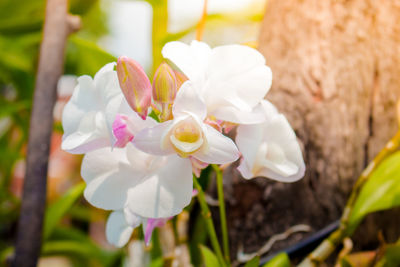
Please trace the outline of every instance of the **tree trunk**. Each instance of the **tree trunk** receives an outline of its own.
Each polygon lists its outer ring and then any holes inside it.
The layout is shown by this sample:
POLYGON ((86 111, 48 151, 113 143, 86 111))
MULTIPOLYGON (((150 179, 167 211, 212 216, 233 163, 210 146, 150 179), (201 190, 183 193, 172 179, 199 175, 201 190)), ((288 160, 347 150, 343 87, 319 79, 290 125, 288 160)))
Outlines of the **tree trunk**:
MULTIPOLYGON (((267 97, 290 121, 303 145, 307 172, 303 180, 292 184, 275 183, 259 177, 246 183, 234 170, 228 206, 231 239, 235 249, 241 243, 248 252, 257 250, 271 235, 282 232, 294 224, 306 223, 316 230, 339 218, 348 195, 355 180, 366 165, 397 130, 397 125, 395 104, 400 95, 400 1, 346 0, 302 0, 269 0, 261 29, 259 48, 273 72, 273 86, 267 97)), ((275 249, 294 243, 305 235, 300 234, 276 245, 275 249)), ((376 239, 376 232, 371 232, 372 239, 376 239)))

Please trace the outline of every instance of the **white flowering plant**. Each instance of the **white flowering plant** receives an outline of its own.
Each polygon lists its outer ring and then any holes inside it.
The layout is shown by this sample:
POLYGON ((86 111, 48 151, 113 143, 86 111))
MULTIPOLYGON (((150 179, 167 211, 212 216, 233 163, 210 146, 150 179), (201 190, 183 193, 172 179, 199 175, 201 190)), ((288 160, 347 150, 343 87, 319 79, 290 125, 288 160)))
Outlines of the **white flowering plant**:
MULTIPOLYGON (((209 212, 202 188, 197 180, 203 169, 211 165, 216 172, 217 179, 222 179, 222 168, 239 160, 237 169, 246 180, 261 176, 281 182, 293 182, 303 178, 305 167, 301 150, 295 134, 287 119, 265 98, 272 84, 272 73, 263 56, 255 49, 241 45, 227 45, 211 48, 205 42, 193 41, 189 44, 178 42, 167 43, 161 51, 165 61, 158 68, 151 81, 142 68, 134 59, 122 56, 116 63, 110 63, 101 68, 94 77, 81 76, 71 98, 63 111, 62 123, 64 130, 62 149, 74 154, 84 154, 81 170, 81 175, 86 183, 84 195, 88 202, 98 208, 111 211, 106 226, 106 238, 113 246, 122 247, 128 243, 135 228, 142 225, 145 243, 149 246, 154 228, 165 225, 168 220, 179 214, 191 203, 193 195, 197 195, 203 212, 209 212), (236 127, 236 137, 232 139, 226 135, 236 127)), ((229 266, 229 249, 223 200, 222 180, 218 180, 223 247, 222 253, 211 218, 207 218, 207 227, 212 245, 220 266, 229 266)))

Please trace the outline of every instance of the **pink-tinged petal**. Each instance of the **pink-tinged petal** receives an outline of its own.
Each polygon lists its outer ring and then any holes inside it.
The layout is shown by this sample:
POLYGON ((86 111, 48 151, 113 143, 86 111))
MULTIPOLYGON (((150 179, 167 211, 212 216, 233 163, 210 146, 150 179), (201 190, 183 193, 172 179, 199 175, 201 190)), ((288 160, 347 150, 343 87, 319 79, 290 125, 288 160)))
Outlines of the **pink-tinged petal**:
POLYGON ((155 228, 158 228, 164 226, 168 220, 172 219, 174 217, 171 217, 167 218, 161 218, 155 219, 151 218, 147 219, 147 222, 143 225, 144 231, 144 236, 145 244, 148 246, 150 243, 151 237, 153 232, 155 228))
POLYGON ((189 160, 181 158, 176 155, 172 155, 167 157, 160 157, 160 159, 152 162, 152 166, 158 166, 152 173, 138 184, 128 190, 128 196, 127 205, 130 211, 143 217, 152 218, 164 218, 176 215, 182 211, 182 209, 190 203, 193 186, 191 165, 189 160))
POLYGON ((197 196, 198 192, 198 190, 197 189, 193 189, 192 193, 192 197, 193 197, 197 196))
POLYGON ((223 121, 210 118, 211 117, 207 117, 204 122, 205 123, 211 126, 218 131, 222 133, 223 125, 223 121))
POLYGON ((215 164, 223 164, 230 163, 236 161, 239 157, 239 152, 236 146, 233 141, 229 138, 225 136, 209 125, 205 125, 206 127, 205 135, 206 143, 203 147, 192 155, 192 156, 201 161, 206 163, 215 164))
POLYGON ((127 123, 128 119, 127 115, 117 114, 117 116, 112 126, 113 128, 113 132, 116 139, 116 141, 114 144, 115 147, 117 147, 121 148, 126 146, 126 144, 130 142, 134 137, 134 136, 132 132, 129 128, 127 123))
POLYGON ((196 177, 200 177, 201 171, 209 165, 210 164, 201 161, 192 156, 189 156, 189 158, 191 162, 192 166, 192 170, 196 177))
POLYGON ((106 226, 106 237, 108 242, 113 245, 120 248, 124 246, 129 240, 134 228, 140 225, 128 225, 125 220, 124 215, 122 211, 114 211, 109 215, 106 226))
POLYGON ((182 116, 188 113, 194 114, 197 117, 202 121, 206 118, 207 112, 206 106, 203 100, 200 96, 196 88, 194 88, 192 81, 186 81, 181 87, 177 94, 175 101, 173 105, 173 111, 174 117, 182 116))
POLYGON ((157 125, 153 127, 146 128, 141 131, 135 135, 135 137, 132 142, 138 149, 150 154, 157 155, 168 155, 174 153, 174 151, 168 140, 165 141, 167 133, 168 133, 172 125, 173 121, 167 121, 157 125))
POLYGON ((117 71, 119 83, 123 93, 130 107, 134 110, 144 119, 147 117, 148 108, 149 108, 151 104, 152 86, 146 74, 141 66, 134 60, 124 56, 123 56, 118 59, 117 66, 117 71))

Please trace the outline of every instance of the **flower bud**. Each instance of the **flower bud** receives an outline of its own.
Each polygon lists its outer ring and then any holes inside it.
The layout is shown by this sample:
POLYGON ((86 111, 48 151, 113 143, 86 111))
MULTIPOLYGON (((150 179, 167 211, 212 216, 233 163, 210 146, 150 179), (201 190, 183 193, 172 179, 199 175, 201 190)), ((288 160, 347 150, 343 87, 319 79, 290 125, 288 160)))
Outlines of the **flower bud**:
POLYGON ((154 76, 153 81, 153 89, 152 93, 154 102, 161 112, 160 117, 162 121, 169 119, 172 115, 171 111, 173 103, 175 99, 177 91, 177 80, 174 72, 172 68, 168 64, 164 62, 158 68, 154 76))
POLYGON ((124 56, 123 56, 118 59, 117 66, 117 71, 119 83, 123 93, 130 107, 140 115, 142 119, 145 119, 147 115, 148 109, 151 104, 151 84, 146 74, 141 66, 134 60, 124 56))

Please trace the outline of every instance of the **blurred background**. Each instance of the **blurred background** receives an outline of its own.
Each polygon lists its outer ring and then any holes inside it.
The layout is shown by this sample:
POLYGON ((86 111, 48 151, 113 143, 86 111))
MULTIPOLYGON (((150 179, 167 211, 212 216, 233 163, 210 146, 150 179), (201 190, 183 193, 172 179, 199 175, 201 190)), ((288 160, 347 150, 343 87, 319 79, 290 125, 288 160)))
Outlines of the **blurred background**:
MULTIPOLYGON (((343 1, 331 0, 208 0, 207 16, 202 40, 213 46, 236 43, 255 46, 264 56, 273 73, 273 85, 267 97, 286 116, 293 127, 302 146, 307 169, 304 179, 291 185, 260 178, 245 181, 232 165, 224 171, 224 183, 232 261, 245 254, 255 252, 273 238, 299 224, 305 224, 310 231, 297 232, 273 243, 267 255, 290 247, 337 222, 356 179, 396 132, 399 124, 396 105, 400 95, 400 1, 352 0, 343 1)), ((64 74, 58 84, 58 98, 54 111, 54 124, 50 155, 46 214, 44 222, 43 247, 39 266, 168 266, 172 259, 166 254, 165 239, 172 234, 177 243, 172 245, 173 249, 190 258, 194 266, 202 265, 198 245, 207 243, 207 235, 202 217, 196 204, 189 206, 185 212, 162 229, 155 231, 151 248, 144 248, 140 228, 135 232, 129 245, 122 249, 115 249, 106 242, 104 234, 105 220, 108 214, 87 204, 82 196, 84 185, 79 173, 81 158, 59 150, 62 136, 61 118, 62 110, 72 93, 78 76, 86 74, 92 76, 104 65, 122 55, 131 57, 142 65, 150 77, 162 60, 161 49, 166 42, 177 40, 188 42, 196 38, 196 31, 203 12, 203 0, 150 0, 146 1, 110 0, 69 0, 70 13, 81 16, 82 24, 80 30, 69 36, 66 48, 64 74)), ((0 0, 0 265, 4 265, 12 253, 21 201, 30 113, 45 11, 45 0, 0 0)), ((396 248, 400 252, 400 210, 392 207, 400 206, 400 183, 393 180, 390 186, 384 185, 385 179, 365 190, 363 202, 360 206, 364 220, 352 237, 354 244, 345 252, 367 250, 369 254, 361 254, 371 260, 389 243, 398 241, 396 248)), ((200 179, 207 192, 209 204, 215 203, 216 193, 213 179, 200 179)), ((399 179, 400 155, 398 152, 386 177, 399 179)), ((218 207, 212 207, 213 216, 218 226, 218 207)), ((327 262, 333 267, 337 255, 327 262)), ((303 251, 300 257, 306 256, 307 251, 303 251)))

